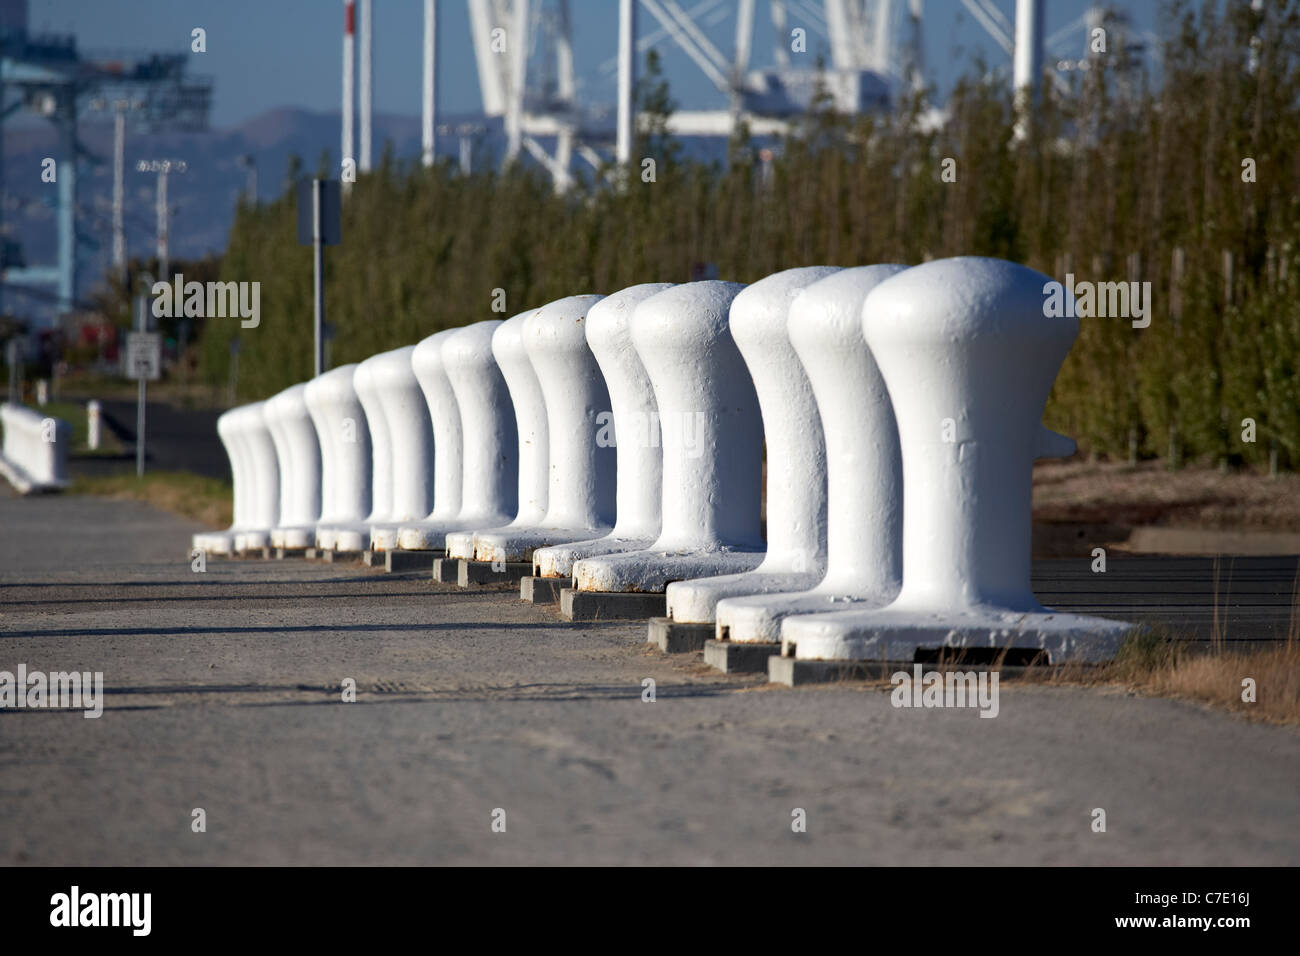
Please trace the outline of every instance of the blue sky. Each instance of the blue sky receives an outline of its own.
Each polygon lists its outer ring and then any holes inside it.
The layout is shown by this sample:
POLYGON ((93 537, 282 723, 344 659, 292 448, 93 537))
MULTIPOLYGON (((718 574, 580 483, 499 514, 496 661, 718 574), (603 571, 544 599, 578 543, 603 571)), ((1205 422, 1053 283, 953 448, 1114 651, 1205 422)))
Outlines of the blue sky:
MULTIPOLYGON (((212 122, 219 127, 234 125, 273 108, 291 106, 318 111, 337 111, 340 101, 342 0, 30 0, 29 28, 75 34, 82 52, 189 51, 191 29, 202 26, 207 32, 207 53, 193 55, 195 71, 212 75, 216 81, 212 122)), ((423 3, 419 0, 374 0, 375 111, 419 116, 423 3)), ((925 0, 925 50, 928 80, 944 90, 981 55, 992 66, 1007 65, 1007 57, 957 0, 925 0)), ((616 0, 571 0, 576 63, 583 99, 589 103, 613 103, 614 77, 599 67, 614 54, 617 28, 616 0)), ((442 0, 438 106, 446 113, 473 112, 481 108, 465 3, 461 0, 442 0)), ((719 108, 726 104, 692 62, 667 40, 660 47, 674 98, 685 108, 719 108)), ((1082 15, 1089 0, 1047 0, 1046 34, 1051 34, 1082 15)), ((771 64, 772 34, 766 1, 759 0, 752 66, 771 64)), ((1153 28, 1158 0, 1122 0, 1112 5, 1129 11, 1138 29, 1153 28)), ((724 54, 732 48, 734 14, 706 29, 724 54)), ((1058 52, 1078 57, 1083 48, 1083 30, 1073 31, 1058 52)), ((992 0, 1009 21, 1014 18, 1014 0, 992 0)), ((810 52, 827 48, 824 40, 809 32, 810 52)), ((640 12, 641 30, 657 26, 648 13, 640 12)), ((801 15, 792 7, 787 26, 800 26, 801 15)))

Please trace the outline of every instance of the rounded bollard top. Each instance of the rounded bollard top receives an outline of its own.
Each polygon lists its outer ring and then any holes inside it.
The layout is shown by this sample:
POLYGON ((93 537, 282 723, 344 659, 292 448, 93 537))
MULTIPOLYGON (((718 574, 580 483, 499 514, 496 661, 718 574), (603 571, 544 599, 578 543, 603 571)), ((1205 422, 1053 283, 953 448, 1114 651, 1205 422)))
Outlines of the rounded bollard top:
POLYGON ((826 340, 847 347, 863 341, 862 304, 868 294, 882 282, 908 268, 897 264, 878 264, 842 269, 806 287, 796 295, 790 305, 788 316, 788 331, 794 343, 826 340))
POLYGON ((449 330, 451 334, 444 340, 442 347, 442 358, 444 365, 454 365, 466 367, 485 366, 495 363, 493 344, 496 331, 505 323, 501 320, 494 319, 481 321, 461 328, 449 330))
POLYGON ((236 428, 243 429, 251 427, 261 427, 267 425, 265 416, 267 401, 263 400, 241 406, 230 411, 236 414, 235 422, 236 428))
POLYGON ((500 322, 492 335, 491 346, 492 352, 498 363, 509 364, 516 361, 527 361, 523 343, 523 329, 525 321, 536 310, 530 309, 500 322))
POLYGON ((984 343, 1019 351, 1034 349, 1063 357, 1078 334, 1077 318, 1049 316, 1046 309, 1048 276, 1017 263, 987 257, 957 257, 928 262, 906 270, 884 281, 870 293, 863 307, 864 332, 873 351, 893 345, 925 345, 949 349, 984 343))
POLYGON ((326 399, 335 399, 355 394, 354 376, 360 366, 356 363, 350 363, 327 371, 306 383, 305 397, 309 403, 326 399))
POLYGON ((411 367, 415 344, 379 353, 366 359, 359 364, 358 376, 364 368, 369 378, 370 387, 380 387, 393 383, 397 378, 414 379, 414 374, 411 367))
POLYGON ((375 384, 374 373, 375 366, 371 362, 372 357, 356 364, 351 380, 352 387, 359 393, 363 392, 369 395, 375 384))
POLYGON ((639 303, 653 295, 673 287, 674 283, 645 283, 628 287, 608 295, 590 307, 585 324, 588 343, 598 346, 630 346, 630 334, 634 312, 639 303))
POLYGON ((298 383, 284 389, 266 401, 269 407, 273 407, 280 415, 306 414, 306 405, 305 401, 306 383, 298 383))
POLYGON ((745 287, 743 283, 715 280, 705 280, 673 286, 644 300, 636 308, 632 324, 634 341, 641 345, 675 352, 696 352, 708 347, 717 340, 730 338, 729 313, 732 302, 745 287))
POLYGON ((582 294, 568 297, 553 301, 527 314, 523 323, 521 336, 526 348, 560 349, 565 350, 586 349, 586 321, 589 309, 605 297, 597 294, 582 294))
POLYGON ((217 420, 217 430, 219 435, 223 437, 228 437, 237 426, 239 416, 237 415, 242 406, 227 410, 220 415, 217 420))
POLYGON ((748 333, 764 336, 774 334, 784 338, 787 334, 787 325, 790 303, 808 286, 840 271, 840 266, 808 266, 788 269, 768 276, 745 287, 735 298, 730 306, 729 323, 733 335, 743 336, 748 333))
POLYGON ((442 350, 449 337, 462 330, 454 328, 439 331, 423 339, 413 347, 410 359, 412 371, 418 378, 434 376, 445 372, 444 359, 442 350))

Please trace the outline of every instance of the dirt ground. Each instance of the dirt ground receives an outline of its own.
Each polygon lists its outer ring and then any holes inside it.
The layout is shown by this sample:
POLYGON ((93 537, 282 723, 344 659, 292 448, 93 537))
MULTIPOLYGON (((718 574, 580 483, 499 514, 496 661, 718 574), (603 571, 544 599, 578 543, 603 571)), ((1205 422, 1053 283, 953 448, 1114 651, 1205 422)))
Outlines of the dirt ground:
POLYGON ((0 669, 102 671, 105 709, 98 720, 59 710, 0 710, 0 864, 596 863, 601 864, 1300 864, 1300 732, 1243 720, 1195 704, 1137 696, 1118 688, 1006 686, 996 720, 973 710, 897 709, 880 687, 845 684, 786 689, 647 650, 643 622, 573 625, 506 592, 473 593, 433 585, 425 576, 303 562, 217 561, 196 574, 185 555, 194 524, 139 503, 69 496, 24 500, 0 493, 0 669), (343 680, 355 680, 356 703, 342 700, 343 680), (1098 808, 1106 812, 1106 832, 1092 828, 1098 808), (806 813, 806 831, 791 829, 796 812, 806 813), (207 830, 191 827, 201 808, 207 830))

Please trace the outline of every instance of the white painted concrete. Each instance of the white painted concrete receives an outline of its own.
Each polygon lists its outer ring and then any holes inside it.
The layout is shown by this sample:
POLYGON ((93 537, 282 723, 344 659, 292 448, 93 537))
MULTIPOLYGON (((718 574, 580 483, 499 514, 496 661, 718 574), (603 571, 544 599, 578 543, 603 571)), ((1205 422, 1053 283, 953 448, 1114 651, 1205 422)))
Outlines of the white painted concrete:
POLYGON ((886 279, 868 295, 863 308, 865 337, 888 388, 898 425, 904 478, 903 583, 898 598, 886 608, 786 617, 781 641, 800 658, 911 660, 917 647, 960 646, 1041 648, 1048 651, 1054 664, 1069 659, 1100 660, 1113 655, 1131 626, 1122 622, 1050 611, 1038 604, 1029 586, 1033 459, 1070 454, 1073 442, 1042 427, 1041 415, 1053 381, 1078 332, 1078 319, 1044 316, 1045 275, 1011 262, 964 256, 930 262, 886 279))
POLYGON ((425 393, 435 431, 436 483, 434 509, 425 521, 404 525, 398 535, 401 548, 416 550, 442 550, 449 531, 498 527, 507 523, 517 512, 518 472, 518 446, 515 418, 508 387, 493 352, 493 338, 504 322, 488 320, 431 337, 418 345, 413 364, 425 393), (461 469, 459 479, 444 474, 444 463, 449 470, 457 462, 461 469), (438 347, 428 343, 438 338, 438 347))
POLYGON ((480 533, 475 536, 475 558, 484 561, 530 561, 537 548, 601 538, 611 533, 615 518, 616 462, 614 446, 597 442, 598 415, 611 404, 604 379, 586 338, 587 312, 604 298, 598 295, 577 295, 552 302, 529 314, 523 324, 522 341, 540 386, 546 417, 548 480, 546 513, 536 527, 480 533))
POLYGON ((658 410, 649 378, 631 340, 631 323, 636 306, 649 297, 673 286, 669 283, 651 283, 630 287, 608 296, 590 307, 585 322, 587 341, 605 381, 609 398, 608 418, 598 412, 595 433, 597 444, 613 441, 616 453, 616 522, 611 532, 603 538, 536 549, 533 554, 534 573, 546 577, 571 577, 574 563, 581 558, 647 549, 658 536, 661 524, 662 456, 658 440, 658 410))
POLYGON ((353 381, 358 365, 348 364, 326 372, 306 384, 305 398, 322 448, 322 514, 316 533, 316 547, 328 550, 341 550, 337 545, 339 532, 368 533, 367 518, 371 509, 372 454, 369 426, 353 381))
POLYGON ((533 309, 501 322, 492 335, 492 353, 508 388, 514 412, 518 445, 517 508, 513 518, 504 526, 465 526, 466 530, 449 533, 446 537, 446 552, 449 558, 475 559, 475 534, 535 528, 545 518, 547 502, 549 438, 543 393, 523 343, 523 325, 533 309))
POLYGON ((728 282, 706 281, 674 286, 639 303, 632 320, 632 341, 652 383, 659 414, 663 462, 662 530, 651 549, 578 560, 573 569, 578 588, 593 591, 663 591, 670 581, 751 570, 764 558, 760 526, 762 424, 752 382, 728 326, 728 310, 743 285, 728 282))
MULTIPOLYGON (((866 344, 861 321, 863 300, 878 283, 906 268, 899 265, 875 265, 842 270, 807 287, 791 303, 787 325, 791 342, 806 372, 817 403, 826 449, 827 507, 827 564, 825 577, 812 590, 725 598, 716 607, 717 637, 738 642, 778 642, 782 619, 791 614, 809 614, 854 606, 879 607, 896 598, 902 573, 902 466, 894 414, 885 385, 866 344)), ((769 483, 769 538, 772 526, 773 489, 769 483)), ((769 477, 772 458, 769 438, 769 477)))
POLYGON ((230 463, 232 479, 232 525, 224 531, 199 533, 192 536, 191 547, 215 554, 224 555, 233 552, 235 534, 244 529, 248 523, 248 506, 249 480, 245 474, 245 458, 242 444, 237 433, 238 412, 237 408, 225 412, 217 419, 217 431, 230 463))
POLYGON ((455 520, 461 509, 463 476, 461 419, 458 404, 445 367, 443 356, 444 344, 460 329, 449 329, 435 333, 419 342, 412 352, 410 365, 423 397, 432 445, 428 449, 432 478, 430 508, 425 515, 403 521, 397 532, 395 547, 417 550, 441 550, 446 532, 456 527, 455 520))
POLYGON ((269 428, 263 416, 265 402, 256 402, 240 407, 237 426, 245 452, 245 467, 250 492, 248 501, 249 517, 247 526, 234 535, 234 547, 236 551, 261 549, 270 546, 270 532, 278 524, 280 489, 279 461, 269 428))
POLYGON ((271 530, 271 545, 278 548, 305 549, 314 545, 315 526, 319 522, 321 510, 321 454, 319 440, 305 401, 306 383, 299 383, 282 391, 267 401, 263 414, 269 425, 280 463, 280 509, 278 525, 271 530))
MULTIPOLYGON (((463 471, 460 411, 444 365, 443 344, 459 329, 447 329, 427 337, 413 348, 410 365, 422 395, 431 443, 427 450, 431 483, 429 487, 430 507, 426 514, 402 522, 392 547, 402 548, 410 544, 422 544, 434 536, 439 550, 446 532, 452 528, 461 509, 463 471)), ((415 550, 430 550, 421 546, 415 550)))
POLYGON ((388 422, 378 392, 377 363, 386 352, 359 362, 351 380, 364 412, 370 436, 370 508, 361 527, 335 528, 334 548, 339 551, 355 552, 367 549, 370 545, 372 528, 383 526, 389 519, 392 503, 393 475, 393 449, 388 422))
POLYGON ((809 378, 790 341, 787 323, 791 302, 803 289, 840 270, 836 267, 817 266, 783 270, 748 286, 731 303, 728 326, 748 369, 758 399, 764 431, 767 463, 766 556, 754 571, 671 583, 666 592, 668 617, 681 622, 702 623, 714 621, 717 602, 726 597, 807 589, 816 585, 824 575, 826 562, 826 448, 815 398, 809 378))
POLYGON ((71 426, 65 421, 45 415, 21 405, 2 403, 0 407, 0 423, 3 427, 3 450, 0 454, 0 472, 22 494, 62 490, 68 483, 66 461, 72 434, 71 426))
POLYGON ((102 421, 100 401, 90 400, 87 404, 87 447, 91 450, 98 450, 101 443, 102 421))
POLYGON ((408 346, 379 354, 362 365, 372 363, 372 389, 386 425, 390 459, 390 487, 387 511, 380 515, 378 508, 372 508, 372 522, 368 547, 378 550, 397 549, 400 528, 425 517, 434 506, 434 438, 428 404, 412 365, 417 346, 408 346))

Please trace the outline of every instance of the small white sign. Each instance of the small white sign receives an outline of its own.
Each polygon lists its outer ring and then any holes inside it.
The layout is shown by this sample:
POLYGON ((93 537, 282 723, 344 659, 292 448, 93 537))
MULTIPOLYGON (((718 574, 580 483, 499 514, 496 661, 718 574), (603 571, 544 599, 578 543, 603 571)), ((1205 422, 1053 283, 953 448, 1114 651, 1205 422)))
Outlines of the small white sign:
POLYGON ((125 373, 128 378, 139 380, 154 381, 160 379, 161 367, 161 338, 159 333, 137 332, 130 332, 127 336, 125 356, 125 373))

